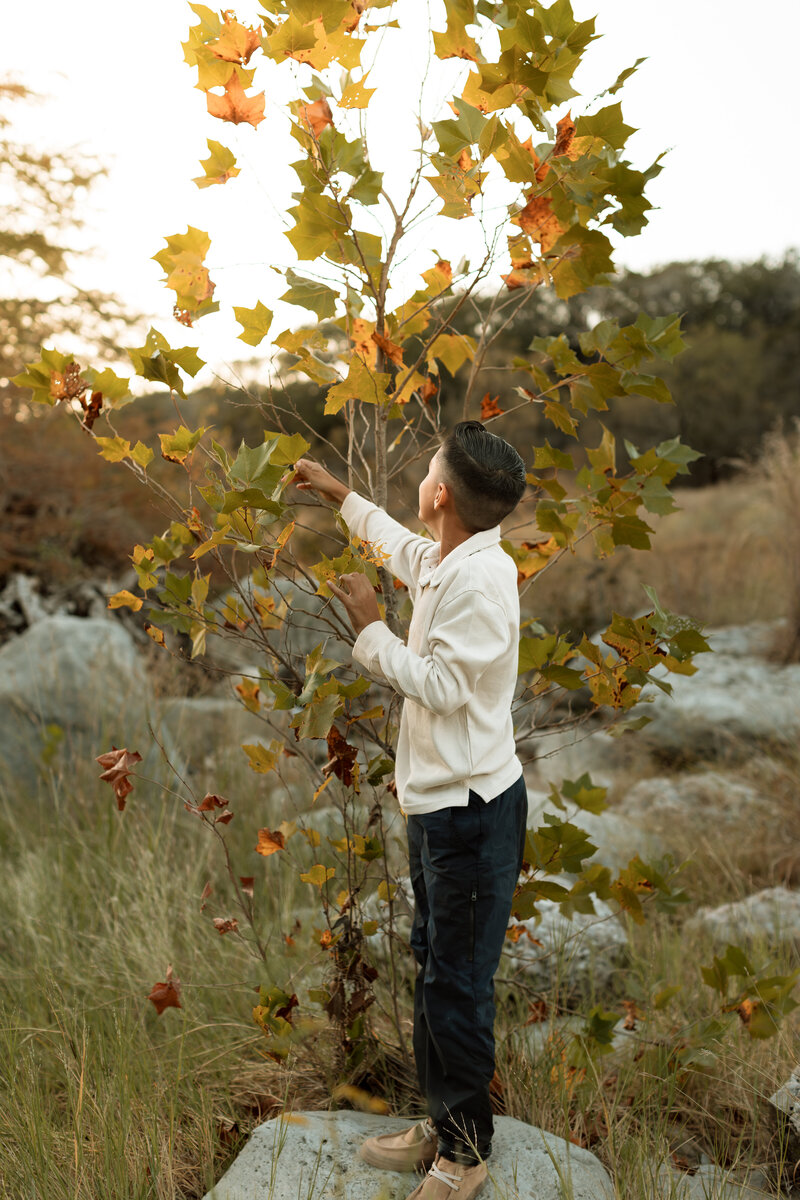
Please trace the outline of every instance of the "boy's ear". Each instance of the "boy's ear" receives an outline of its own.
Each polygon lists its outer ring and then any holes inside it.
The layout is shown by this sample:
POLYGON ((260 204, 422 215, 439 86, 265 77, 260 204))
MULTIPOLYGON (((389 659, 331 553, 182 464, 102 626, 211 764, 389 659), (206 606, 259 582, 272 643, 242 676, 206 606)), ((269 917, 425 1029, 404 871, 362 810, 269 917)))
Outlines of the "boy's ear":
POLYGON ((437 486, 437 490, 433 500, 434 508, 439 508, 448 503, 450 498, 450 494, 445 484, 440 482, 437 486))

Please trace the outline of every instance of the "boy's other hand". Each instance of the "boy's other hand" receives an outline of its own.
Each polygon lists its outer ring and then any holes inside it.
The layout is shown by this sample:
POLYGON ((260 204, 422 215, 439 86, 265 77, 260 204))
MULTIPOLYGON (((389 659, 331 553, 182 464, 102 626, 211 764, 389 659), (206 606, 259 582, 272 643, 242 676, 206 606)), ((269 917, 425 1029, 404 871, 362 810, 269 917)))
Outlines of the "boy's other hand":
POLYGON ((303 458, 294 463, 295 473, 293 481, 299 490, 315 491, 323 498, 339 506, 351 490, 334 476, 323 466, 308 459, 303 458))
POLYGON ((341 601, 345 608, 356 635, 373 622, 381 620, 377 599, 372 585, 363 573, 351 573, 340 576, 338 584, 328 579, 328 585, 334 595, 341 601))

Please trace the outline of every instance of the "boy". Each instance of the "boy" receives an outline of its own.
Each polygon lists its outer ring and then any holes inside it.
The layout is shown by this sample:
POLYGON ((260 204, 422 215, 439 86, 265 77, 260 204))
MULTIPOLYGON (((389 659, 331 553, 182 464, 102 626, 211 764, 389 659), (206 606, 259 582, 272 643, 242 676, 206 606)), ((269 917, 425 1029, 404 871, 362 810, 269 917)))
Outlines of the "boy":
POLYGON ((345 574, 330 588, 344 605, 356 635, 352 658, 405 697, 395 764, 398 799, 407 818, 410 874, 416 905, 410 940, 418 966, 414 1010, 414 1051, 420 1087, 428 1102, 430 1116, 402 1134, 369 1138, 359 1152, 373 1166, 394 1170, 431 1169, 407 1200, 471 1200, 484 1189, 493 1128, 489 1088, 494 1072, 494 981, 523 855, 527 813, 526 791, 516 754, 510 709, 517 675, 519 615, 516 566, 500 546, 500 521, 516 507, 525 489, 525 466, 515 449, 474 420, 458 423, 433 457, 419 491, 419 517, 436 540, 416 536, 309 459, 296 463, 296 483, 338 504, 350 530, 389 553, 388 569, 410 588, 415 605, 406 645, 381 621, 374 589, 363 574, 345 574))

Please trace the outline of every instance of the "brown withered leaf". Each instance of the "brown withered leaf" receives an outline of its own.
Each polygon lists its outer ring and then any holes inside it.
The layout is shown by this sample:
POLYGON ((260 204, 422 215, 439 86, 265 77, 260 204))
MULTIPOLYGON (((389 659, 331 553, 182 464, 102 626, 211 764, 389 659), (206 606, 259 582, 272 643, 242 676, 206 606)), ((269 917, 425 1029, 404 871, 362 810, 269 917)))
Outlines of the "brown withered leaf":
POLYGON ((235 918, 214 918, 213 923, 214 927, 220 935, 238 931, 238 920, 235 918))
POLYGON ((333 725, 327 735, 327 741, 329 756, 328 762, 322 767, 325 774, 332 772, 345 786, 352 786, 354 781, 354 773, 353 769, 357 758, 357 748, 349 744, 346 739, 333 725))
POLYGON ((210 812, 217 808, 223 809, 227 807, 228 801, 224 798, 216 794, 207 794, 197 807, 199 812, 210 812))
POLYGON ((49 391, 51 396, 57 401, 77 399, 81 397, 86 390, 88 386, 81 376, 81 365, 74 361, 66 365, 63 373, 56 371, 52 371, 49 391))
POLYGON ((301 123, 309 128, 314 136, 318 138, 321 132, 329 125, 333 125, 332 113, 327 100, 324 97, 308 105, 301 106, 298 111, 298 117, 301 123))
POLYGON ((172 965, 168 964, 165 981, 155 983, 148 997, 156 1009, 157 1014, 161 1015, 166 1008, 171 1007, 181 1008, 180 998, 180 980, 173 973, 172 965))
POLYGON ((286 847, 284 834, 277 830, 275 832, 265 828, 258 831, 258 842, 255 848, 256 852, 266 857, 286 847))
POLYGON ((226 14, 220 37, 217 41, 208 44, 208 48, 216 58, 245 66, 254 52, 261 44, 260 35, 256 30, 240 23, 233 16, 229 10, 226 14))
POLYGON ((292 1010, 300 1005, 296 994, 292 994, 287 1003, 275 1011, 273 1015, 277 1018, 284 1018, 291 1026, 292 1022, 292 1010))
POLYGON ((88 430, 92 429, 95 422, 101 413, 103 401, 103 396, 102 392, 96 391, 91 394, 91 398, 87 404, 81 396, 81 402, 84 408, 83 424, 88 430))
POLYGON ((628 1031, 634 1031, 637 1027, 637 1021, 642 1018, 642 1014, 634 1001, 628 1000, 623 1000, 622 1007, 626 1013, 623 1028, 628 1031))
POLYGON ((572 120, 570 112, 557 123, 557 136, 552 153, 553 157, 565 155, 569 153, 575 134, 575 125, 572 120))
POLYGON ((543 1022, 548 1019, 549 1013, 549 1009, 547 1003, 544 999, 538 999, 529 1003, 529 1014, 527 1019, 524 1024, 529 1025, 543 1022))
POLYGON ((491 397, 488 391, 481 400, 480 420, 485 421, 503 414, 504 410, 499 407, 498 402, 499 397, 491 397))
POLYGON ((252 899, 254 894, 254 887, 255 877, 239 877, 239 882, 243 892, 252 899))
POLYGON ((115 795, 119 811, 124 810, 127 797, 134 788, 127 776, 133 771, 135 764, 142 761, 142 756, 137 752, 131 752, 126 749, 118 749, 112 745, 112 750, 96 757, 96 761, 105 769, 99 778, 112 785, 115 795))
POLYGON ((207 107, 210 115, 236 124, 247 123, 255 128, 264 119, 265 97, 263 92, 250 97, 247 96, 235 69, 226 83, 224 96, 218 96, 211 92, 207 92, 207 107))
POLYGON ((389 360, 399 367, 403 366, 402 348, 393 342, 388 338, 374 331, 371 338, 389 360))
POLYGON ((202 912, 206 906, 206 902, 212 893, 213 890, 212 885, 209 880, 205 885, 200 898, 201 902, 200 909, 202 912))

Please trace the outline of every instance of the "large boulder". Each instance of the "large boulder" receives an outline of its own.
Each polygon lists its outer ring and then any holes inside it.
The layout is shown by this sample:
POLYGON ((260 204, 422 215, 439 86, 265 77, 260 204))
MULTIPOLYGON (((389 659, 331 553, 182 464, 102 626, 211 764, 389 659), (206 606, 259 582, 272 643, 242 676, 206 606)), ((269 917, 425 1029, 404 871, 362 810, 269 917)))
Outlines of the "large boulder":
POLYGON ((614 812, 621 819, 645 826, 668 837, 670 831, 679 830, 683 836, 688 831, 692 837, 706 833, 714 836, 719 830, 774 818, 774 803, 766 793, 732 772, 720 771, 701 771, 669 776, 655 776, 641 780, 628 790, 615 805, 614 812))
MULTIPOLYGON (((628 940, 626 932, 612 907, 600 898, 594 898, 594 914, 575 913, 568 918, 557 901, 545 899, 537 901, 538 916, 519 922, 515 931, 518 940, 507 943, 503 954, 512 970, 523 972, 527 984, 541 991, 556 990, 562 995, 584 990, 587 986, 603 988, 625 962, 628 954, 628 940)), ((569 888, 571 879, 564 877, 554 880, 569 888)))
POLYGON ((715 907, 705 907, 698 910, 689 921, 690 926, 705 931, 716 941, 737 943, 744 939, 761 942, 790 941, 800 941, 800 891, 791 891, 783 887, 775 887, 762 890, 743 899, 715 907))
MULTIPOLYGON (((151 779, 176 783, 147 727, 155 718, 151 689, 136 646, 127 631, 114 619, 56 615, 43 618, 0 648, 0 789, 15 799, 37 792, 53 774, 67 778, 71 787, 79 787, 102 771, 94 759, 113 745, 141 752, 144 760, 136 770, 151 779)), ((162 742, 171 760, 182 769, 170 740, 162 742)))
MULTIPOLYGON (((395 1200, 405 1200, 419 1183, 419 1175, 374 1170, 357 1156, 358 1146, 365 1138, 387 1132, 399 1132, 409 1127, 410 1120, 346 1112, 329 1113, 305 1112, 275 1118, 257 1127, 241 1154, 204 1200, 250 1200, 259 1195, 275 1200, 395 1200)), ((488 1200, 561 1200, 568 1193, 572 1200, 612 1200, 614 1190, 606 1169, 591 1152, 513 1118, 496 1117, 489 1183, 482 1194, 488 1200)))
POLYGON ((732 627, 710 633, 708 639, 714 653, 701 656, 697 661, 698 671, 692 676, 669 675, 672 697, 650 688, 652 703, 646 710, 652 721, 641 733, 642 742, 660 759, 696 760, 750 755, 753 744, 793 744, 800 733, 800 664, 779 665, 764 658, 778 631, 774 624, 761 624, 743 627, 732 627))

